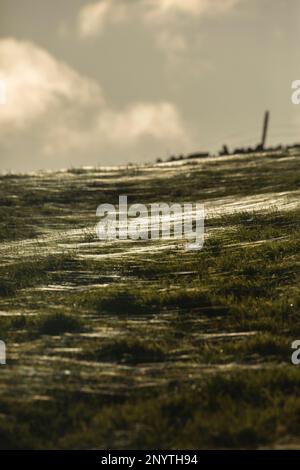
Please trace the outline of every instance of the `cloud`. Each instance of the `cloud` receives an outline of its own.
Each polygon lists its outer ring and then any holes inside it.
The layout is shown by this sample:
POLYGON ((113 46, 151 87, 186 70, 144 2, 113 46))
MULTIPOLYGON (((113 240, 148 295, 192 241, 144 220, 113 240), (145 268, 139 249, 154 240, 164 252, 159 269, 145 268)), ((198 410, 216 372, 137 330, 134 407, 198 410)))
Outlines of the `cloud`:
POLYGON ((159 140, 163 140, 167 137, 170 139, 177 139, 185 140, 185 132, 178 112, 175 106, 167 102, 159 103, 139 103, 129 106, 125 111, 117 112, 113 112, 109 111, 101 115, 98 122, 99 131, 110 139, 115 140, 116 136, 120 139, 121 145, 125 143, 131 143, 143 137, 152 137, 159 140))
POLYGON ((89 3, 80 9, 78 16, 78 31, 81 38, 85 38, 95 36, 102 33, 105 27, 108 23, 120 23, 126 21, 142 21, 148 24, 154 23, 163 24, 173 22, 183 16, 193 17, 212 16, 226 13, 243 0, 138 0, 134 1, 118 0, 99 0, 101 1, 89 3))
POLYGON ((42 150, 46 154, 51 156, 58 152, 94 149, 108 148, 121 151, 125 148, 132 148, 140 143, 145 139, 152 139, 153 141, 177 145, 185 145, 189 141, 187 133, 177 109, 173 104, 166 102, 162 102, 154 103, 147 102, 143 103, 134 103, 123 110, 115 110, 105 107, 87 123, 82 119, 81 124, 77 126, 72 120, 66 120, 64 116, 57 119, 48 127, 42 150))
POLYGON ((14 39, 2 39, 0 43, 0 75, 5 79, 7 90, 7 104, 1 108, 0 119, 1 126, 9 126, 18 127, 27 126, 33 121, 37 119, 50 110, 54 110, 63 105, 69 106, 74 103, 78 106, 103 105, 102 91, 96 82, 81 76, 65 64, 56 60, 47 52, 35 46, 31 42, 18 41, 14 39))
POLYGON ((183 15, 193 16, 215 15, 223 13, 230 10, 238 4, 241 0, 165 0, 144 0, 145 5, 148 9, 148 14, 150 18, 163 19, 168 19, 172 15, 183 15))
POLYGON ((187 141, 187 133, 178 111, 173 104, 165 101, 132 103, 124 109, 113 108, 106 101, 100 84, 96 81, 81 75, 64 63, 57 60, 46 51, 29 42, 20 41, 13 39, 2 39, 0 43, 0 79, 5 79, 7 91, 7 104, 0 107, 0 133, 2 146, 5 142, 7 148, 13 146, 14 141, 25 142, 37 154, 50 156, 61 163, 68 152, 98 152, 104 148, 108 151, 138 145, 145 139, 163 143, 182 143, 187 141))
POLYGON ((145 4, 148 7, 150 16, 157 17, 164 17, 165 15, 169 15, 173 13, 182 13, 190 15, 197 15, 201 13, 199 12, 205 11, 206 4, 206 0, 183 0, 185 1, 177 0, 146 0, 145 4))
POLYGON ((112 3, 108 0, 109 1, 102 1, 95 3, 87 4, 80 10, 78 18, 78 26, 80 35, 83 37, 93 36, 101 32, 104 26, 109 13, 112 7, 112 3))
POLYGON ((230 13, 234 8, 245 0, 121 0, 102 0, 85 5, 78 13, 78 33, 81 39, 93 38, 104 33, 107 28, 117 24, 119 29, 121 23, 128 25, 129 21, 142 25, 150 36, 155 47, 163 56, 165 73, 168 81, 172 80, 170 86, 172 90, 178 89, 178 83, 174 83, 173 74, 181 71, 183 67, 187 67, 190 74, 196 69, 198 74, 211 69, 212 65, 206 60, 199 61, 200 51, 202 44, 200 40, 201 29, 199 27, 199 20, 213 18, 230 13), (195 60, 196 54, 198 58, 195 60))
POLYGON ((127 19, 128 5, 120 3, 116 0, 102 0, 95 3, 89 3, 80 9, 77 20, 78 31, 81 38, 86 38, 95 36, 101 34, 108 23, 113 23, 117 24, 127 19))

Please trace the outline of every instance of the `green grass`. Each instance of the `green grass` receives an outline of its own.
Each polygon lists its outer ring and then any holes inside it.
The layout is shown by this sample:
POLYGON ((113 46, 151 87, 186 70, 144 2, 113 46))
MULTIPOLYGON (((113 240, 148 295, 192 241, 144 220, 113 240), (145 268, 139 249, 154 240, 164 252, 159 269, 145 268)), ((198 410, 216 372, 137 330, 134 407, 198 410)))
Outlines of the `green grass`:
POLYGON ((33 287, 42 283, 47 283, 51 278, 51 272, 64 269, 72 262, 72 257, 62 254, 52 255, 40 258, 38 257, 24 261, 17 262, 11 265, 7 265, 0 268, 0 297, 12 296, 17 294, 18 290, 27 287, 33 287))
MULTIPOLYGON (((75 449, 100 448, 119 449, 175 449, 244 448, 271 447, 272 443, 284 441, 287 435, 291 434, 294 440, 300 437, 299 425, 300 409, 300 375, 294 367, 279 370, 245 371, 215 375, 206 379, 195 381, 191 384, 175 384, 164 388, 157 396, 153 391, 145 396, 140 392, 133 393, 131 397, 116 400, 114 404, 109 404, 108 398, 93 396, 89 398, 83 394, 71 394, 68 401, 64 395, 49 403, 15 404, 14 415, 19 417, 5 422, 5 418, 0 420, 1 448, 30 449, 48 448, 75 449)), ((0 406, 1 414, 12 413, 10 402, 1 401, 0 406)))
POLYGON ((82 356, 86 359, 103 362, 103 361, 134 364, 148 362, 160 362, 167 359, 167 349, 159 342, 147 338, 143 339, 130 337, 125 338, 107 342, 100 348, 91 349, 84 352, 82 356))
POLYGON ((45 316, 45 318, 41 318, 38 323, 37 328, 39 334, 44 335, 58 335, 69 332, 72 333, 79 332, 83 330, 80 320, 73 316, 67 315, 60 313, 52 314, 45 316))
POLYGON ((0 338, 7 343, 8 358, 0 395, 0 447, 4 449, 21 448, 187 449, 206 448, 255 448, 299 441, 300 391, 300 369, 291 365, 291 342, 300 337, 300 249, 300 208, 274 208, 273 204, 263 211, 241 211, 225 215, 215 214, 206 220, 206 238, 203 251, 191 252, 179 247, 156 251, 138 252, 146 243, 97 244, 93 232, 96 206, 102 202, 117 203, 117 194, 129 194, 129 202, 175 202, 220 200, 220 210, 229 196, 238 202, 245 196, 273 193, 276 203, 276 192, 299 190, 299 160, 269 155, 264 157, 245 156, 230 163, 220 159, 195 165, 190 162, 177 171, 164 169, 159 172, 140 167, 134 170, 116 170, 113 176, 100 170, 71 170, 66 174, 57 173, 38 176, 2 175, 0 189, 1 208, 0 239, 6 243, 1 244, 0 293, 0 338), (74 228, 83 230, 79 235, 69 231, 74 228))

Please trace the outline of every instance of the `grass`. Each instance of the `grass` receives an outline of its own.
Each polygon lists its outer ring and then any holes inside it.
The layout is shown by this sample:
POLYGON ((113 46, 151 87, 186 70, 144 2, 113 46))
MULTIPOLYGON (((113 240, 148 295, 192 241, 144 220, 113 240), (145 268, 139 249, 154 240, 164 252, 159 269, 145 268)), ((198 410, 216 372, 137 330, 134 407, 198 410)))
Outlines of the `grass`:
POLYGON ((74 299, 87 308, 93 309, 99 313, 112 313, 118 315, 138 315, 153 314, 163 310, 170 309, 188 310, 194 308, 209 307, 212 305, 208 295, 200 289, 191 289, 190 291, 185 289, 177 289, 171 292, 155 286, 151 288, 146 288, 137 294, 134 289, 121 290, 114 286, 105 290, 105 293, 97 290, 84 294, 80 294, 79 299, 77 295, 74 299))
POLYGON ((113 176, 100 170, 70 170, 67 175, 59 173, 31 176, 8 175, 1 178, 0 195, 2 200, 0 239, 6 242, 1 246, 0 289, 0 338, 6 342, 8 357, 0 395, 0 448, 61 448, 148 449, 246 448, 271 447, 279 443, 299 442, 300 377, 298 368, 291 365, 291 343, 300 336, 299 207, 269 208, 262 211, 241 211, 225 215, 213 214, 206 220, 206 238, 203 250, 191 253, 179 247, 142 252, 143 243, 97 244, 91 228, 95 222, 95 208, 102 202, 117 203, 117 194, 129 194, 129 202, 182 201, 219 201, 222 208, 228 196, 236 200, 269 192, 276 198, 276 192, 299 190, 298 159, 269 157, 245 156, 230 163, 222 159, 195 165, 190 162, 177 170, 137 168, 133 170, 116 170, 113 176), (11 218, 6 233, 1 232, 7 221, 9 207, 11 218), (71 233, 73 228, 84 228, 81 233, 71 233))
POLYGON ((67 315, 60 313, 52 314, 45 316, 45 318, 41 318, 38 323, 37 328, 39 334, 44 335, 59 335, 67 332, 72 333, 79 332, 83 330, 81 323, 78 319, 73 316, 67 315))
POLYGON ((150 339, 146 338, 144 339, 127 337, 122 339, 106 342, 101 348, 97 348, 90 350, 84 352, 83 357, 86 359, 103 362, 102 361, 133 364, 149 362, 159 362, 166 360, 167 352, 163 345, 150 339))
POLYGON ((31 259, 25 261, 17 262, 11 265, 7 265, 0 268, 0 297, 12 296, 17 294, 18 290, 24 288, 34 286, 42 282, 45 283, 51 279, 51 273, 60 269, 65 269, 72 261, 71 257, 63 254, 58 254, 56 255, 52 255, 41 258, 31 259))
MULTIPOLYGON (((50 403, 28 403, 24 405, 16 404, 14 414, 18 416, 18 421, 14 418, 7 422, 0 420, 1 448, 31 449, 38 448, 85 449, 89 448, 130 449, 165 449, 256 448, 260 446, 269 447, 275 442, 282 442, 290 432, 295 440, 300 437, 299 425, 300 407, 300 375, 293 367, 274 370, 232 372, 213 376, 190 384, 179 384, 166 387, 157 395, 152 392, 145 396, 136 391, 131 397, 118 400, 113 404, 107 403, 107 398, 94 396, 89 398, 81 394, 70 395, 68 402, 64 396, 50 403)), ((11 413, 11 404, 2 401, 0 405, 1 413, 11 413)))
POLYGON ((250 336, 246 335, 236 339, 229 338, 225 339, 197 340, 195 343, 196 350, 195 355, 197 354, 199 363, 218 364, 225 364, 230 362, 234 363, 243 364, 249 363, 254 364, 262 361, 265 363, 277 361, 287 364, 290 362, 291 352, 292 337, 284 336, 279 336, 266 332, 251 332, 250 336))

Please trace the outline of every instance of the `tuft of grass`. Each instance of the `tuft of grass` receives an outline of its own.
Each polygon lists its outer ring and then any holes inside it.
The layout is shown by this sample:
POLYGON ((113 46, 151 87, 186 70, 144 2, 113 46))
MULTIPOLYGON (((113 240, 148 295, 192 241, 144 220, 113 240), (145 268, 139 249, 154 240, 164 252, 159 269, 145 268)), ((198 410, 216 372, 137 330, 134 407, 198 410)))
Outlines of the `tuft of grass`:
POLYGON ((6 279, 0 279, 0 297, 10 297, 16 294, 16 287, 13 282, 6 279))
POLYGON ((0 267, 0 297, 11 297, 16 295, 18 290, 24 288, 34 286, 38 282, 46 282, 53 271, 66 268, 72 261, 72 257, 62 254, 56 254, 42 258, 32 259, 15 263, 16 264, 0 267))
POLYGON ((73 333, 82 331, 83 328, 81 323, 78 319, 73 316, 60 313, 53 313, 55 314, 50 314, 39 320, 37 327, 38 333, 42 335, 59 335, 68 332, 73 333))
POLYGON ((135 364, 147 362, 160 362, 166 359, 167 353, 165 348, 157 342, 148 338, 143 340, 143 339, 129 337, 109 342, 101 347, 84 353, 85 359, 100 361, 117 362, 135 364))
POLYGON ((167 290, 154 286, 136 292, 136 290, 128 288, 119 290, 114 287, 103 292, 102 289, 93 291, 86 294, 81 294, 77 301, 86 308, 90 308, 100 313, 110 313, 118 315, 137 315, 158 313, 163 310, 187 310, 199 308, 208 308, 212 307, 212 301, 210 296, 200 288, 167 290))
POLYGON ((290 347, 292 340, 289 341, 287 337, 281 336, 276 336, 269 333, 260 333, 252 337, 248 338, 240 343, 238 343, 233 346, 233 350, 237 352, 249 355, 254 354, 258 354, 262 358, 266 359, 266 356, 271 356, 288 360, 290 359, 290 347))
POLYGON ((237 364, 243 364, 257 362, 263 363, 268 362, 281 361, 285 363, 289 363, 291 354, 291 346, 293 338, 282 334, 282 336, 267 332, 259 332, 249 336, 245 335, 237 338, 232 338, 228 337, 220 338, 203 339, 199 338, 194 340, 194 354, 200 364, 224 364, 230 362, 237 364))
POLYGON ((113 288, 103 293, 103 291, 96 290, 80 296, 78 302, 85 307, 95 310, 100 313, 108 313, 118 315, 130 315, 151 313, 155 312, 155 305, 152 300, 144 291, 142 295, 135 294, 134 290, 127 289, 119 290, 113 288))

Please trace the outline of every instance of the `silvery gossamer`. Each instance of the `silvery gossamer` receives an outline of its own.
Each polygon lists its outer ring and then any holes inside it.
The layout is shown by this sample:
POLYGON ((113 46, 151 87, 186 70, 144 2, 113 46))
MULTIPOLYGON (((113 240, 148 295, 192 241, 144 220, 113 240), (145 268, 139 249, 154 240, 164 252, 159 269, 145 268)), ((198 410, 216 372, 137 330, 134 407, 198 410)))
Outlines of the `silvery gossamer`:
POLYGON ((201 250, 204 243, 204 220, 205 216, 204 205, 199 203, 185 203, 181 204, 177 203, 155 203, 147 205, 138 203, 128 206, 127 201, 127 195, 119 195, 119 206, 106 203, 99 205, 96 212, 97 217, 101 218, 96 227, 96 231, 97 235, 100 240, 125 240, 129 239, 134 240, 171 240, 169 239, 179 240, 183 239, 187 240, 186 249, 191 250, 201 250))

